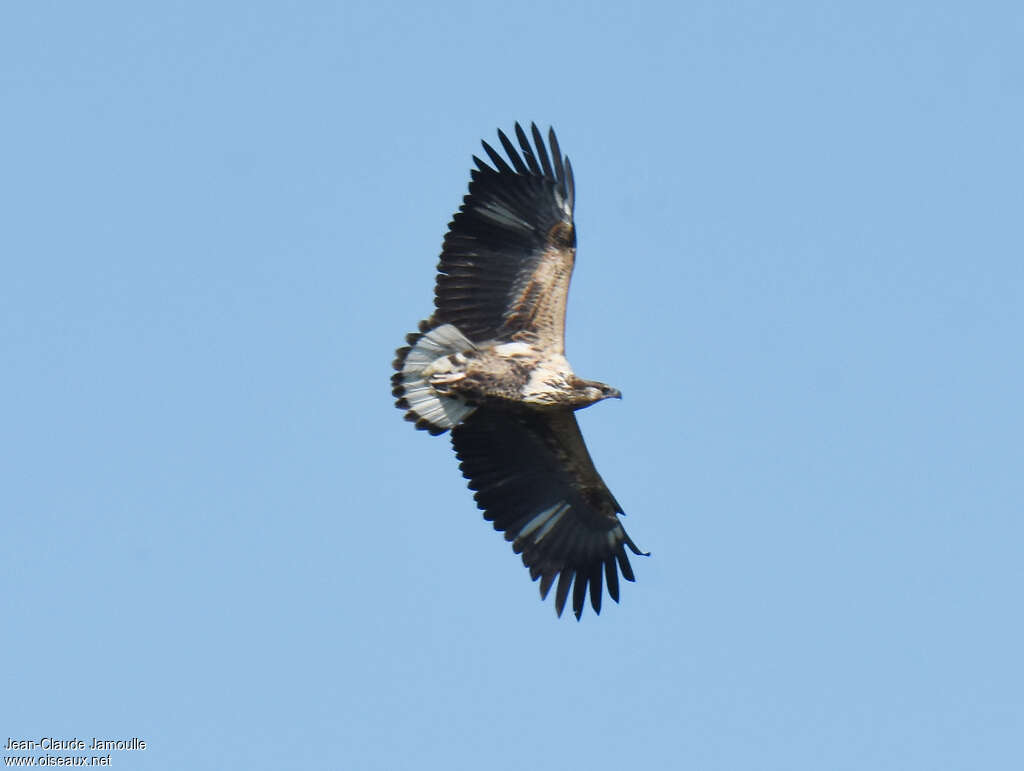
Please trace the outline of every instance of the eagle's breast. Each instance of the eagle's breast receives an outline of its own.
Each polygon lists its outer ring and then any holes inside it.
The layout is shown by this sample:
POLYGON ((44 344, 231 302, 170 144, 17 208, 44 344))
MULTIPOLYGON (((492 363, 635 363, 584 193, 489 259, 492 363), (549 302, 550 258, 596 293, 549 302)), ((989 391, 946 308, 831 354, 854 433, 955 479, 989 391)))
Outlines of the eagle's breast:
POLYGON ((566 403, 572 391, 570 379, 574 373, 564 355, 548 352, 543 358, 539 358, 531 370, 528 378, 522 387, 521 400, 527 404, 546 405, 554 405, 566 403))

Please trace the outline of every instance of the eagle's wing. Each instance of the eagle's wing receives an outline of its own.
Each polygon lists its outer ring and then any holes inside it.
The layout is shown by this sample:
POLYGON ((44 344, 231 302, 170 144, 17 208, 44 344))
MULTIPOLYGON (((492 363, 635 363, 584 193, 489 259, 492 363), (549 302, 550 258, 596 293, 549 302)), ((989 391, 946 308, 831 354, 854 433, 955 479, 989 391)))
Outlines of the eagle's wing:
POLYGON ((561 615, 574 578, 573 611, 579 620, 589 584, 591 605, 600 613, 603 573, 611 598, 619 602, 618 569, 626 580, 635 580, 625 549, 642 554, 626 533, 617 515, 623 511, 594 468, 573 412, 505 411, 480 408, 452 431, 452 441, 478 505, 521 556, 534 581, 540 578, 541 598, 546 597, 557 576, 556 611, 561 615))
POLYGON ((565 305, 574 262, 576 237, 573 224, 574 184, 570 161, 562 156, 554 131, 549 131, 550 157, 536 124, 531 125, 534 146, 518 122, 515 127, 519 150, 502 131, 499 136, 508 161, 484 141, 483 146, 494 168, 474 155, 477 168, 472 170, 469 192, 449 226, 443 246, 435 292, 436 309, 430 327, 450 322, 474 342, 528 336, 542 347, 563 353, 565 305))

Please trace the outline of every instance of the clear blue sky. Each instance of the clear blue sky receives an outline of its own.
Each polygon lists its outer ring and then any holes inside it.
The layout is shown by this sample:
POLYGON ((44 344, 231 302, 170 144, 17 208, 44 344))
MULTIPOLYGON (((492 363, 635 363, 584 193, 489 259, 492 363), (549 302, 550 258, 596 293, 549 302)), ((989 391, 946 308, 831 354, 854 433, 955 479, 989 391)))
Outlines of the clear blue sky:
POLYGON ((5 2, 0 13, 0 367, 2 737, 144 738, 147 750, 113 755, 114 768, 589 769, 1014 769, 1024 767, 1024 448, 1024 44, 1024 11, 1019 3, 472 3, 5 2), (431 308, 434 268, 445 227, 466 189, 471 154, 516 120, 554 125, 576 171, 579 253, 568 313, 568 353, 578 373, 619 386, 625 397, 579 414, 595 463, 627 512, 630 535, 654 556, 634 559, 637 578, 599 617, 557 619, 507 545, 477 513, 447 440, 413 431, 393 407, 388 384, 393 349, 431 308))

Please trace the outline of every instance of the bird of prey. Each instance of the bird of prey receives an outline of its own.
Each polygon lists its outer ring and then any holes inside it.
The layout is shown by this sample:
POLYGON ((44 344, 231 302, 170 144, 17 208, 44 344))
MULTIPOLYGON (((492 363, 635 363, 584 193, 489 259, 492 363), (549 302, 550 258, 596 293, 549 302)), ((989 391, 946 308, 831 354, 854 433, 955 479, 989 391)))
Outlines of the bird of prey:
POLYGON ((462 471, 485 518, 513 544, 545 599, 557 579, 555 610, 561 616, 571 588, 574 615, 580 619, 588 591, 593 611, 600 613, 603 579, 613 600, 619 600, 619 571, 628 582, 635 578, 625 549, 644 555, 627 534, 618 518, 623 510, 598 474, 584 443, 574 411, 621 393, 609 385, 576 377, 564 355, 564 324, 568 291, 575 258, 574 181, 570 160, 562 155, 553 128, 548 135, 550 155, 537 125, 531 125, 532 142, 518 122, 514 129, 519 148, 501 130, 497 133, 507 158, 482 141, 491 165, 475 156, 469 189, 444 238, 435 289, 435 311, 397 352, 392 383, 396 404, 416 427, 437 435, 448 430, 462 471))

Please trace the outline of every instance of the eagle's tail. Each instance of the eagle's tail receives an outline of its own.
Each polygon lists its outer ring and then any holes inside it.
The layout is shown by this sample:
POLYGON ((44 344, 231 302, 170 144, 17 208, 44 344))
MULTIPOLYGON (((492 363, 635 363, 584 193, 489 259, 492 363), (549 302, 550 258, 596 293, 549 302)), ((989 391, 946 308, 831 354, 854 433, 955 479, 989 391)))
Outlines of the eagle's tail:
POLYGON ((472 350, 476 347, 454 325, 446 324, 430 329, 424 321, 420 326, 421 332, 407 335, 408 346, 398 349, 393 366, 397 372, 392 376, 393 394, 397 399, 396 406, 407 411, 404 418, 415 423, 416 428, 427 430, 434 436, 452 428, 476 409, 458 399, 438 394, 424 375, 424 370, 437 361, 447 356, 472 350))

